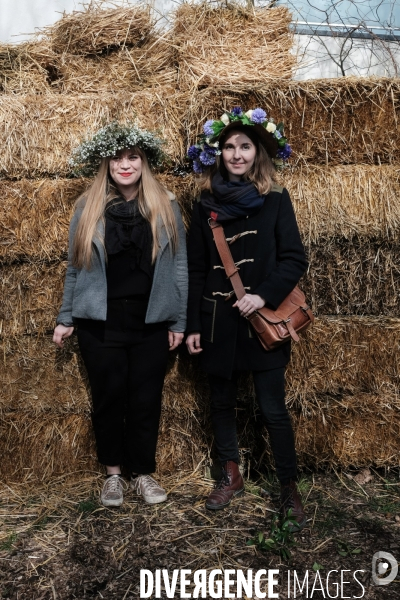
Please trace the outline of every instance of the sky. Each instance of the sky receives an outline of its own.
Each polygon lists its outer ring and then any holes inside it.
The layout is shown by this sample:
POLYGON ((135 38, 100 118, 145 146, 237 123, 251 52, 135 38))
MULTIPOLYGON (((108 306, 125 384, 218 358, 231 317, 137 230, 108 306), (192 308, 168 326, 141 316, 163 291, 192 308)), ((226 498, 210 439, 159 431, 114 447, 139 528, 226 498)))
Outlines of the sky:
POLYGON ((63 11, 69 12, 75 9, 79 8, 79 3, 75 0, 0 0, 0 41, 4 43, 21 41, 29 37, 25 34, 33 33, 37 27, 42 27, 53 23, 60 18, 63 11))

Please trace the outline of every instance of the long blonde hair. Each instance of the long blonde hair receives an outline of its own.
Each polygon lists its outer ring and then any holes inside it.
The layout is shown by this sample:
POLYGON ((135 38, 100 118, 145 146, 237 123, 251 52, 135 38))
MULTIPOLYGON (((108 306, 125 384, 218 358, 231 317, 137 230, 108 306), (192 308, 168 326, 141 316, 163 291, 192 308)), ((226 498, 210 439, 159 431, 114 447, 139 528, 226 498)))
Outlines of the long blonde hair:
MULTIPOLYGON (((109 176, 109 158, 103 158, 98 172, 91 186, 77 199, 77 206, 83 206, 83 210, 78 223, 73 245, 72 258, 72 264, 77 268, 90 268, 92 256, 92 241, 97 234, 97 224, 104 216, 105 209, 107 202, 120 195, 117 188, 109 176)), ((138 146, 132 150, 139 155, 142 160, 142 173, 139 181, 138 200, 138 207, 143 217, 149 221, 153 237, 152 262, 155 262, 159 248, 159 231, 157 225, 159 217, 165 229, 174 254, 178 245, 178 233, 176 219, 171 204, 171 198, 169 192, 156 180, 151 171, 145 154, 138 146)), ((99 239, 103 245, 105 240, 99 239)))
MULTIPOLYGON (((224 144, 229 137, 237 131, 245 133, 255 145, 257 150, 254 162, 252 166, 243 176, 243 180, 247 180, 252 182, 260 195, 267 195, 271 190, 273 184, 276 178, 276 169, 267 151, 259 139, 256 133, 252 131, 251 126, 238 126, 228 132, 226 136, 221 135, 220 140, 220 148, 222 149, 224 144)), ((201 173, 198 183, 201 190, 209 190, 212 194, 212 179, 217 170, 219 170, 224 179, 228 180, 228 174, 223 161, 222 156, 217 156, 216 163, 210 168, 201 173)))

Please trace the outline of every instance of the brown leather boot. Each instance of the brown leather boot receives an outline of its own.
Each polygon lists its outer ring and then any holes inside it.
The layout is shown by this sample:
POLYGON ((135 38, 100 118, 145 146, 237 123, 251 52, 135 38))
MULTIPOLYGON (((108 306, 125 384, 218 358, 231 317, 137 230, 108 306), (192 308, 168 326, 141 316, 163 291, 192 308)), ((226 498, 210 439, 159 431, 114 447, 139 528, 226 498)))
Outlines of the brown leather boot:
POLYGON ((229 505, 233 498, 243 493, 244 489, 244 483, 237 463, 233 461, 227 461, 222 467, 222 477, 208 497, 206 503, 206 508, 213 510, 221 509, 229 505))
POLYGON ((307 518, 304 510, 299 492, 298 493, 296 482, 292 480, 288 485, 281 485, 281 493, 280 497, 282 517, 285 519, 288 515, 289 510, 291 509, 291 515, 296 520, 290 528, 293 533, 302 530, 306 524, 307 518))

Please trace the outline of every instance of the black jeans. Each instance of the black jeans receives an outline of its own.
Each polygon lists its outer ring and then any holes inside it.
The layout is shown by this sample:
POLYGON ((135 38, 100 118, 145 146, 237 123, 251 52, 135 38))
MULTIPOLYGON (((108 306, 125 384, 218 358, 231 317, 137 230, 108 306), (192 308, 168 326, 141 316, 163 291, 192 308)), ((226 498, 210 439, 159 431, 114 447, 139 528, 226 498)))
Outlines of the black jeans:
MULTIPOLYGON (((264 371, 253 371, 253 376, 257 401, 270 437, 270 441, 275 463, 278 479, 283 483, 296 478, 296 457, 293 431, 290 417, 285 404, 285 367, 264 371)), ((209 374, 209 382, 211 390, 211 417, 217 453, 221 463, 228 461, 239 462, 239 455, 236 428, 235 410, 236 406, 238 372, 235 371, 231 380, 209 374)))
POLYGON ((155 469, 155 457, 161 408, 161 398, 169 350, 167 327, 148 326, 143 329, 121 332, 118 342, 118 334, 114 332, 111 341, 93 328, 78 328, 78 340, 81 354, 87 370, 91 389, 93 406, 92 419, 96 439, 98 459, 100 463, 110 466, 124 465, 133 472, 141 474, 152 473, 155 469))

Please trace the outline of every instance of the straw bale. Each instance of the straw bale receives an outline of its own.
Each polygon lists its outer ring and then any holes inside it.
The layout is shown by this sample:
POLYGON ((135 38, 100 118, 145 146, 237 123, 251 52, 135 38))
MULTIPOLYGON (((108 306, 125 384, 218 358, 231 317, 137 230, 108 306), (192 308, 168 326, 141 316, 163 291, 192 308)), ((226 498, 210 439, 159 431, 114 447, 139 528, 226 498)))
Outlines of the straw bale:
MULTIPOLYGON (((306 414, 324 412, 325 408, 319 405, 316 399, 322 394, 338 395, 343 394, 375 393, 392 395, 397 392, 400 373, 400 320, 381 317, 326 317, 317 320, 301 339, 300 343, 294 345, 293 352, 287 375, 287 392, 290 403, 300 409, 306 414)), ((335 405, 335 397, 331 401, 335 405)))
MULTIPOLYGON (((278 182, 288 189, 292 200, 303 241, 306 246, 314 244, 325 245, 328 238, 344 238, 349 240, 359 237, 398 241, 400 236, 400 204, 398 200, 400 193, 400 169, 398 165, 369 165, 361 164, 330 166, 300 164, 296 167, 289 167, 276 175, 278 182)), ((191 177, 186 197, 188 203, 198 196, 199 190, 196 186, 196 178, 191 177)))
MULTIPOLYGON (((29 457, 43 451, 43 443, 47 444, 48 454, 52 476, 62 471, 66 459, 63 451, 68 452, 69 437, 58 458, 58 430, 63 423, 68 428, 76 423, 77 437, 81 435, 88 439, 77 440, 71 451, 76 448, 72 469, 77 461, 85 461, 83 457, 94 453, 89 415, 90 411, 90 397, 84 367, 77 351, 77 343, 75 339, 69 341, 64 350, 57 351, 50 337, 38 338, 25 336, 13 339, 3 339, 1 350, 5 369, 0 369, 0 381, 2 388, 0 411, 0 427, 3 431, 0 444, 4 443, 12 448, 19 443, 24 446, 20 457, 22 468, 33 469, 36 475, 40 470, 29 457), (37 435, 37 447, 30 443, 25 453, 25 420, 21 428, 16 428, 19 419, 28 419, 33 425, 32 436, 37 435), (35 427, 40 422, 42 427, 35 427)), ((196 383, 202 378, 187 358, 171 356, 165 380, 157 457, 158 470, 163 473, 184 469, 194 469, 206 451, 206 442, 203 436, 201 382, 199 387, 196 383)), ((83 468, 94 468, 90 460, 83 468)))
POLYGON ((380 467, 400 467, 400 453, 398 441, 400 434, 400 408, 399 395, 384 393, 382 394, 359 394, 355 396, 343 396, 322 413, 315 412, 312 416, 294 415, 295 440, 299 464, 313 469, 320 468, 340 468, 373 466, 380 467))
MULTIPOLYGON (((400 424, 400 397, 393 383, 398 377, 398 364, 395 359, 394 345, 398 343, 399 321, 385 324, 379 337, 378 322, 358 328, 359 337, 351 331, 350 321, 335 328, 328 321, 323 332, 324 339, 341 337, 347 346, 341 350, 340 358, 333 362, 339 351, 337 347, 327 348, 328 342, 321 343, 319 348, 303 349, 303 355, 312 358, 313 366, 300 364, 295 351, 293 374, 289 372, 289 396, 293 397, 291 378, 305 372, 301 384, 303 396, 292 403, 290 410, 294 425, 300 466, 317 467, 341 467, 370 465, 386 466, 399 465, 398 439, 400 424), (378 351, 385 336, 394 332, 392 350, 386 345, 381 359, 378 351), (376 374, 372 373, 371 364, 376 365, 376 374), (314 380, 307 388, 307 377, 314 380), (324 367, 321 357, 327 355, 324 367), (343 372, 343 386, 339 374, 343 372)), ((24 478, 28 472, 37 477, 58 475, 65 471, 97 469, 90 419, 90 402, 83 368, 76 352, 76 340, 71 341, 63 351, 56 350, 49 338, 35 338, 24 336, 15 340, 3 339, 1 350, 4 366, 0 371, 0 383, 3 391, 0 415, 0 449, 3 458, 1 474, 10 478, 24 478)), ((182 469, 192 469, 202 460, 210 460, 212 440, 208 411, 208 389, 205 377, 199 372, 196 362, 182 354, 171 358, 165 382, 157 459, 159 473, 167 473, 182 469)), ((245 468, 272 464, 270 452, 262 440, 263 428, 254 401, 254 390, 245 376, 239 386, 237 415, 240 452, 245 468)), ((313 330, 322 337, 322 323, 318 322, 313 330)), ((307 338, 300 344, 311 346, 307 338)))
POLYGON ((79 144, 86 131, 91 131, 114 119, 125 120, 136 119, 140 126, 158 131, 167 141, 165 148, 173 160, 183 156, 186 150, 183 142, 181 124, 182 113, 185 108, 185 97, 167 87, 158 90, 147 90, 131 94, 73 95, 52 95, 0 96, 0 141, 2 148, 2 154, 0 158, 0 178, 19 179, 24 177, 35 178, 46 176, 66 176, 69 172, 68 161, 72 148, 79 144))
POLYGON ((51 92, 51 79, 55 72, 55 67, 56 57, 48 44, 45 40, 34 40, 18 44, 0 44, 0 93, 11 94, 20 94, 33 93, 42 94, 51 92))
POLYGON ((398 200, 400 193, 400 168, 396 165, 377 165, 360 165, 326 167, 302 165, 298 168, 288 168, 278 179, 290 191, 303 241, 306 245, 314 243, 325 244, 326 238, 341 237, 348 239, 361 236, 375 238, 400 240, 400 204, 398 200))
MULTIPOLYGON (((75 334, 66 342, 64 350, 58 349, 52 341, 52 333, 42 337, 24 335, 11 337, 3 337, 0 341, 1 358, 3 366, 0 372, 0 380, 2 391, 0 406, 2 411, 29 409, 32 413, 50 411, 56 414, 88 414, 90 410, 90 401, 85 369, 79 353, 77 340, 75 334)), ((197 413, 202 394, 201 376, 197 368, 184 352, 177 356, 174 352, 170 358, 164 388, 164 413, 171 413, 176 424, 182 419, 189 423, 188 428, 195 426, 191 421, 197 413)))
POLYGON ((1 270, 0 281, 0 335, 7 336, 16 336, 26 334, 33 334, 42 335, 54 328, 55 320, 61 304, 67 261, 48 263, 40 262, 16 264, 3 266, 1 270))
POLYGON ((3 481, 21 481, 28 477, 34 480, 46 480, 66 473, 95 471, 99 471, 90 419, 83 415, 75 415, 59 416, 45 412, 41 414, 33 414, 29 411, 20 410, 0 414, 0 431, 2 456, 1 477, 3 481))
POLYGON ((86 187, 88 183, 85 179, 37 180, 23 179, 19 181, 0 180, 0 195, 1 199, 0 218, 0 263, 10 263, 28 258, 40 261, 58 260, 67 252, 69 223, 76 200, 86 187))
POLYGON ((204 421, 205 413, 204 404, 207 403, 208 395, 204 377, 193 362, 185 353, 181 352, 176 359, 171 359, 164 386, 162 410, 157 451, 157 459, 158 471, 162 473, 173 472, 182 469, 194 469, 207 453, 208 447, 204 429, 204 421))
POLYGON ((156 41, 139 47, 131 48, 124 47, 107 55, 100 55, 84 56, 65 53, 56 60, 56 76, 52 83, 52 91, 68 94, 75 94, 88 93, 92 94, 117 93, 123 92, 130 93, 144 88, 168 86, 172 89, 176 86, 177 75, 176 70, 170 62, 170 47, 161 41, 156 41))
POLYGON ((161 32, 155 33, 154 22, 149 6, 139 5, 106 10, 92 4, 84 10, 66 14, 54 25, 43 30, 41 37, 35 36, 25 44, 0 44, 0 92, 10 94, 81 93, 99 94, 125 92, 131 93, 144 87, 176 86, 177 72, 171 57, 171 44, 161 32))
MULTIPOLYGON (((287 372, 287 400, 294 428, 299 466, 313 468, 346 468, 350 466, 398 466, 400 462, 398 439, 400 431, 400 396, 398 391, 399 365, 400 321, 392 319, 353 318, 343 319, 325 317, 317 321, 299 343, 293 345, 292 359, 287 372)), ((237 415, 238 419, 238 438, 241 457, 245 469, 260 468, 273 463, 272 454, 259 409, 255 401, 254 387, 251 378, 246 375, 239 380, 237 415)))
POLYGON ((339 238, 320 239, 318 243, 307 248, 309 269, 301 282, 301 286, 316 314, 373 315, 398 316, 400 311, 400 298, 399 294, 400 278, 400 243, 390 242, 368 238, 354 238, 350 240, 339 238))
MULTIPOLYGON (((383 467, 400 466, 400 452, 398 442, 400 431, 400 396, 395 393, 357 393, 356 395, 328 396, 322 395, 318 397, 319 410, 305 415, 292 406, 290 413, 294 431, 298 466, 302 468, 319 469, 341 469, 370 466, 383 467)), ((238 439, 242 465, 247 473, 253 468, 259 472, 267 468, 275 468, 268 435, 263 425, 261 415, 254 399, 248 397, 246 403, 238 400, 238 439)))
MULTIPOLYGON (((94 437, 90 416, 83 414, 60 415, 47 411, 32 413, 28 410, 0 412, 0 450, 2 454, 0 469, 0 478, 4 481, 21 481, 29 477, 33 480, 46 480, 66 473, 96 471, 103 470, 97 461, 94 437)), ((176 472, 180 470, 193 470, 204 457, 206 442, 200 428, 193 432, 184 431, 182 422, 175 417, 168 427, 162 421, 158 443, 157 459, 157 472, 161 474, 176 472)))
MULTIPOLYGON (((400 244, 391 244, 367 240, 349 241, 326 240, 326 245, 312 246, 308 251, 310 262, 310 270, 302 279, 301 286, 316 315, 333 314, 345 316, 367 315, 374 316, 397 317, 400 310, 400 301, 398 291, 400 283, 400 244)), ((40 246, 38 252, 44 249, 53 256, 53 260, 37 260, 36 248, 25 247, 32 254, 19 262, 3 265, 0 278, 0 333, 6 336, 26 334, 42 334, 51 329, 60 306, 66 267, 66 252, 57 256, 58 251, 67 247, 67 221, 64 231, 46 242, 46 247, 40 246)))
POLYGON ((141 4, 120 6, 113 8, 103 8, 101 2, 91 2, 81 10, 63 14, 62 18, 53 25, 42 30, 44 34, 50 41, 53 51, 59 53, 68 52, 81 55, 102 53, 105 49, 123 46, 129 47, 142 45, 146 39, 154 33, 155 22, 149 5, 141 4))
MULTIPOLYGON (((334 244, 333 254, 343 256, 344 248, 351 248, 352 257, 365 244, 372 244, 373 251, 377 250, 378 240, 398 241, 400 234, 400 211, 397 199, 400 194, 400 169, 395 166, 350 165, 334 167, 302 167, 298 169, 288 169, 279 180, 290 191, 304 244, 310 246, 311 274, 320 265, 330 261, 328 256, 317 259, 326 244, 334 244), (372 238, 371 242, 365 239, 366 235, 372 238), (352 241, 353 246, 347 244, 347 240, 352 241)), ((90 181, 69 179, 43 180, 22 179, 18 181, 0 180, 0 196, 2 200, 0 211, 0 262, 11 262, 25 256, 33 257, 38 260, 52 260, 63 255, 67 249, 66 245, 68 224, 74 202, 90 181)), ((175 193, 184 214, 185 224, 189 226, 193 200, 198 195, 194 175, 179 176, 179 171, 159 173, 158 178, 166 187, 175 193)), ((336 309, 318 304, 314 293, 314 305, 320 313, 336 313, 336 309)), ((392 252, 385 241, 379 254, 382 260, 382 252, 392 252)), ((365 307, 361 310, 366 313, 375 313, 375 309, 365 307)), ((351 285, 358 289, 360 282, 353 281, 351 285)), ((376 272, 377 266, 371 264, 371 268, 376 272)))
MULTIPOLYGON (((27 261, 49 262, 62 259, 68 250, 68 228, 74 205, 76 200, 90 184, 90 179, 50 179, 9 181, 0 179, 0 198, 2 199, 0 207, 0 264, 9 264, 14 262, 27 261)), ((169 172, 158 173, 157 177, 165 187, 174 193, 181 207, 184 221, 187 226, 190 222, 191 207, 195 192, 194 176, 181 177, 169 172)))
POLYGON ((245 7, 235 3, 214 6, 208 2, 184 3, 179 6, 175 14, 171 35, 174 45, 181 89, 209 86, 229 86, 258 85, 262 82, 278 78, 291 78, 296 62, 296 56, 290 52, 293 42, 293 36, 289 29, 291 14, 286 7, 263 8, 245 7))
MULTIPOLYGON (((308 247, 325 246, 327 242, 336 244, 339 239, 341 245, 353 240, 355 244, 369 243, 368 238, 374 242, 383 241, 398 242, 400 238, 400 204, 398 200, 400 193, 400 168, 396 165, 361 165, 342 165, 333 167, 302 165, 297 168, 290 168, 277 175, 278 182, 289 190, 294 207, 303 242, 308 247)), ((189 225, 193 202, 200 192, 193 174, 186 174, 178 168, 175 173, 163 173, 158 176, 168 188, 175 192, 185 213, 189 225)))
MULTIPOLYGON (((0 414, 0 448, 2 455, 0 474, 1 481, 20 481, 27 478, 44 480, 68 473, 79 472, 98 471, 102 469, 97 460, 94 436, 90 417, 82 414, 57 415, 47 411, 33 414, 27 410, 4 412, 0 414)), ((163 475, 181 470, 193 470, 204 457, 205 453, 206 441, 200 429, 193 434, 183 430, 181 422, 176 419, 167 427, 161 426, 156 459, 157 463, 157 472, 163 475)))
POLYGON ((90 414, 90 403, 85 371, 77 350, 77 342, 75 338, 67 343, 64 350, 58 350, 52 340, 52 335, 38 338, 31 336, 0 337, 0 346, 2 366, 0 370, 0 380, 2 392, 0 399, 0 412, 29 410, 32 417, 48 412, 60 417, 73 414, 77 415, 90 414))
POLYGON ((276 81, 258 86, 235 86, 234 90, 227 87, 203 89, 192 95, 190 107, 185 116, 185 128, 188 142, 193 143, 206 119, 219 118, 223 110, 239 105, 246 109, 261 106, 278 122, 283 120, 289 141, 294 151, 291 164, 337 165, 357 163, 376 164, 397 162, 400 149, 400 131, 398 117, 400 102, 400 79, 386 78, 365 78, 348 77, 344 78, 301 81, 276 81))
MULTIPOLYGON (((291 410, 299 468, 324 469, 372 466, 383 467, 400 467, 400 452, 398 446, 400 430, 400 407, 398 397, 388 394, 360 394, 356 396, 343 396, 323 414, 303 415, 291 410)), ((27 409, 5 411, 0 416, 0 448, 2 455, 0 475, 3 481, 42 480, 76 471, 83 473, 102 470, 96 459, 95 446, 90 419, 87 415, 79 414, 59 415, 49 411, 33 413, 27 409)), ((158 463, 157 472, 162 475, 183 470, 193 470, 200 462, 209 460, 212 438, 209 427, 185 430, 175 416, 175 421, 171 421, 166 435, 161 424, 157 456, 158 463)), ((251 407, 242 405, 243 414, 239 416, 238 431, 241 460, 244 470, 274 468, 267 434, 260 425, 259 417, 251 407)))
MULTIPOLYGON (((307 414, 323 411, 323 407, 314 404, 315 399, 324 394, 334 397, 343 394, 376 393, 395 393, 400 375, 400 320, 380 317, 331 317, 318 318, 298 344, 293 344, 292 358, 287 375, 287 391, 289 403, 307 414)), ((75 335, 61 352, 52 344, 50 331, 47 336, 3 336, 0 348, 4 368, 0 375, 3 393, 0 401, 4 408, 20 409, 32 403, 31 410, 56 410, 60 412, 87 412, 89 408, 84 372, 79 357, 75 335), (21 392, 21 381, 25 388, 21 392)), ((204 403, 208 393, 195 362, 187 356, 183 347, 176 362, 171 361, 166 382, 167 408, 188 422, 204 403)), ((253 395, 253 389, 247 377, 241 389, 240 395, 253 395)))

